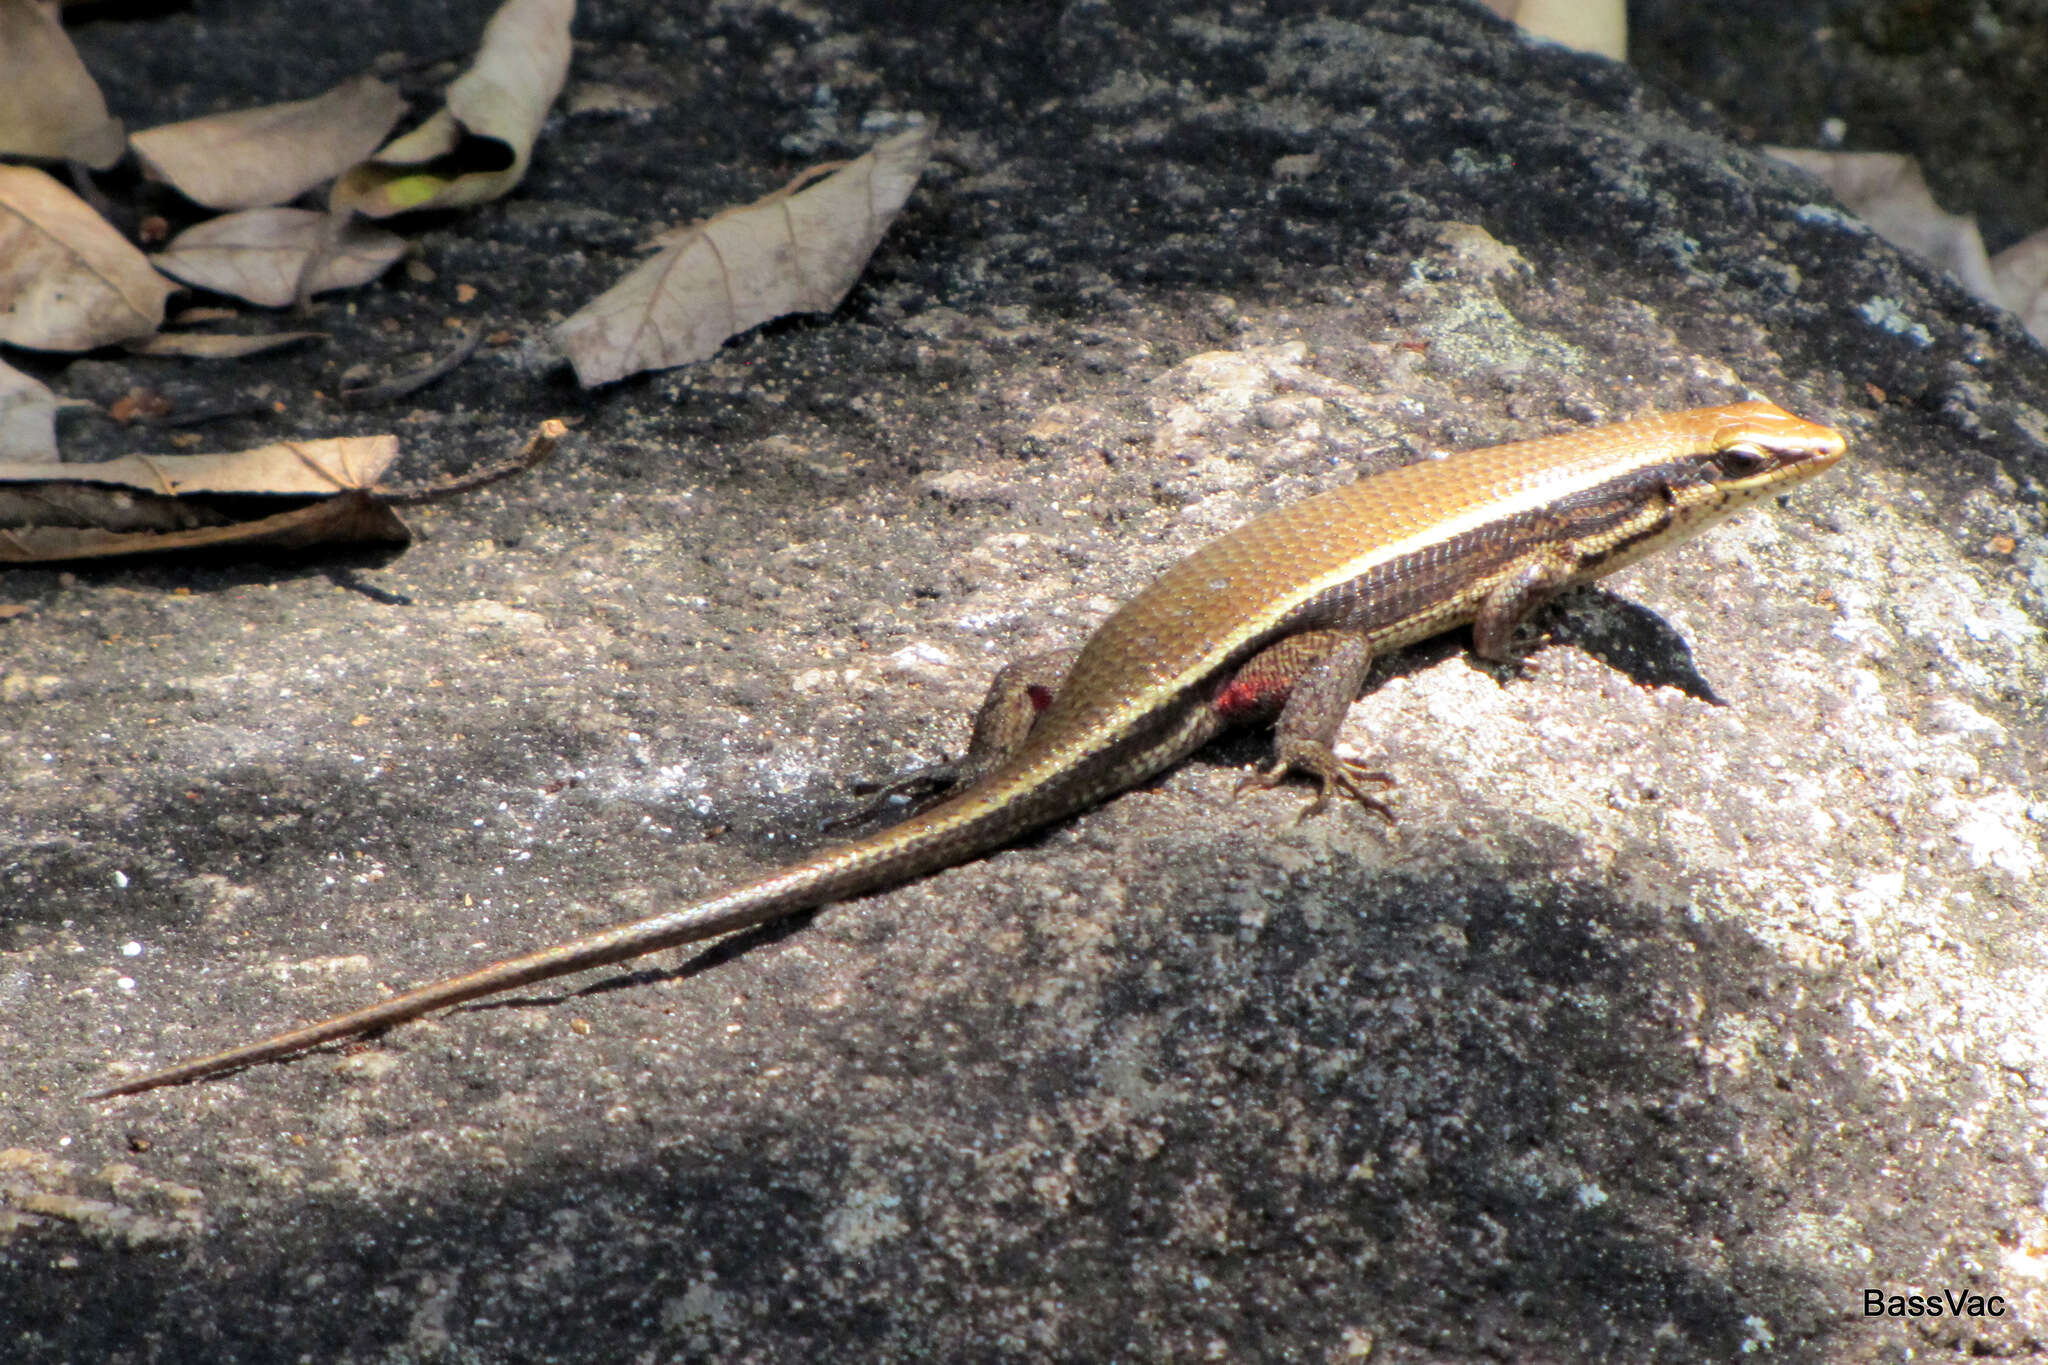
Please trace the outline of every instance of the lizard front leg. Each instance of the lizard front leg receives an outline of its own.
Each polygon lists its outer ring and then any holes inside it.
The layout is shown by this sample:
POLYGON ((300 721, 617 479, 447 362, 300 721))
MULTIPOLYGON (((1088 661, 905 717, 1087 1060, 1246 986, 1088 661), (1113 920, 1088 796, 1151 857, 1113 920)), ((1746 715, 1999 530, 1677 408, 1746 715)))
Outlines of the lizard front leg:
POLYGON ((1480 602, 1473 625, 1473 653, 1486 660, 1519 672, 1525 667, 1513 650, 1513 638, 1518 628, 1569 584, 1577 565, 1566 555, 1551 546, 1516 563, 1480 602))

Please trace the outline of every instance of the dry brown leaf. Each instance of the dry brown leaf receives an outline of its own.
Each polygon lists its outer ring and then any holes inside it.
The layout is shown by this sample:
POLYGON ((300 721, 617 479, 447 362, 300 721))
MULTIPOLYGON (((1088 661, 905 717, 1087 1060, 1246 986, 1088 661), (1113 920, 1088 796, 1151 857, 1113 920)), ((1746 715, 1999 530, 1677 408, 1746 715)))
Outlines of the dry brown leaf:
POLYGON ((288 331, 262 334, 163 332, 126 344, 126 350, 139 355, 204 359, 237 359, 278 349, 303 341, 327 338, 328 333, 316 331, 288 331))
POLYGON ((66 351, 86 350, 148 333, 161 324, 165 299, 175 286, 154 271, 145 256, 103 220, 87 204, 40 169, 0 165, 0 340, 35 349, 66 351))
POLYGON ((490 201, 510 191, 525 175, 534 141, 567 75, 574 0, 506 0, 487 25, 474 62, 448 89, 444 109, 338 178, 329 205, 379 218, 420 209, 460 207, 490 201))
POLYGON ((110 116, 100 91, 53 13, 35 0, 0 0, 0 155, 55 160, 76 160, 96 169, 105 169, 117 161, 126 147, 121 123, 110 116))
POLYGON ((389 469, 398 456, 398 440, 393 434, 286 442, 230 453, 172 456, 132 455, 93 464, 49 464, 15 461, 0 462, 0 484, 62 480, 114 486, 171 498, 199 494, 265 494, 314 496, 373 486, 389 469))
POLYGON ((396 514, 372 495, 371 488, 397 458, 397 437, 382 435, 285 443, 229 454, 182 456, 134 456, 93 464, 0 463, 0 562, 35 562, 232 545, 293 548, 329 540, 404 541, 408 533, 396 514), (236 518, 196 494, 260 494, 321 498, 318 502, 252 520, 236 518))
MULTIPOLYGON (((198 224, 175 237, 153 260, 165 272, 187 283, 271 307, 285 307, 295 302, 302 269, 313 250, 326 248, 322 234, 330 215, 296 208, 263 208, 229 214, 198 224)), ((310 293, 354 287, 375 279, 405 254, 406 242, 397 235, 368 224, 349 221, 342 229, 340 240, 315 269, 310 293)))
POLYGON ((31 563, 228 548, 271 551, 304 549, 328 543, 405 544, 411 534, 396 512, 370 494, 354 490, 260 519, 166 531, 118 531, 99 528, 39 525, 10 529, 0 525, 0 562, 31 563))
POLYGON ((58 460, 58 452, 54 428, 56 412, 62 407, 87 407, 91 404, 60 398, 44 384, 0 362, 0 460, 58 460))
POLYGON ((8 531, 96 530, 124 534, 160 534, 231 523, 234 519, 202 502, 140 494, 78 480, 50 480, 34 482, 0 483, 0 535, 8 531))
POLYGON ((575 365, 580 383, 589 388, 642 370, 677 366, 711 356, 728 337, 791 312, 830 311, 845 297, 918 180, 929 155, 934 125, 926 123, 891 137, 807 188, 797 189, 817 168, 754 204, 725 210, 712 218, 662 235, 665 250, 636 267, 610 289, 551 330, 550 337, 575 365))
POLYGON ((422 487, 397 488, 379 483, 397 456, 397 439, 390 435, 289 442, 231 454, 188 456, 132 456, 96 464, 0 463, 0 562, 42 562, 203 549, 299 549, 327 542, 406 543, 411 535, 394 506, 441 500, 516 474, 547 458, 567 429, 561 421, 549 420, 512 459, 422 487), (245 520, 251 494, 317 501, 245 520))
POLYGON ((395 89, 365 74, 311 99, 218 114, 136 132, 131 140, 144 166, 195 202, 216 209, 235 210, 287 203, 308 189, 335 177, 372 153, 403 114, 407 103, 395 89))

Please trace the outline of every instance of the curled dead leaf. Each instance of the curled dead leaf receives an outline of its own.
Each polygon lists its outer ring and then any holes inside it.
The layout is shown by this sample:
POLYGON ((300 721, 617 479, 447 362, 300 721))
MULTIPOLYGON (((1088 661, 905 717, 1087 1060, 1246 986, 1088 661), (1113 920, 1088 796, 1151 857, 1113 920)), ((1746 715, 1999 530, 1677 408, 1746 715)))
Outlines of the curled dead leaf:
POLYGON ((507 0, 488 22, 473 65, 449 86, 443 110, 339 177, 330 198, 331 208, 353 210, 373 218, 429 208, 454 208, 486 202, 509 192, 525 176, 533 143, 567 75, 574 0, 507 0))
POLYGON ((226 215, 197 224, 176 237, 153 261, 165 272, 187 283, 270 307, 287 307, 296 300, 305 265, 315 251, 325 252, 313 270, 309 293, 355 287, 375 279, 405 254, 405 239, 373 225, 352 221, 339 225, 339 236, 330 242, 335 225, 327 214, 297 208, 261 208, 226 215))
POLYGON ((150 267, 149 260, 78 197, 40 169, 0 165, 0 340, 29 348, 62 351, 86 350, 148 333, 161 324, 166 296, 176 287, 150 267))
POLYGON ((664 249, 629 272, 614 286, 551 330, 550 337, 572 362, 585 388, 647 369, 672 367, 708 357, 730 336, 792 311, 830 311, 845 297, 915 185, 929 157, 934 126, 928 122, 891 137, 806 188, 798 188, 829 167, 815 167, 774 193, 748 205, 724 210, 708 220, 663 234, 664 249))
POLYGON ((335 177, 373 152, 404 112, 406 101, 395 89, 368 75, 349 80, 314 98, 212 115, 135 132, 131 140, 144 166, 198 204, 226 211, 287 203, 306 190, 335 177))
POLYGON ((396 515, 368 492, 396 458, 399 446, 394 435, 284 443, 230 454, 182 456, 134 456, 93 464, 0 463, 0 562, 40 562, 235 545, 285 549, 331 540, 403 542, 409 535, 396 515), (321 499, 253 519, 205 496, 223 494, 321 499))
POLYGON ((56 160, 75 160, 102 171, 114 163, 126 148, 121 122, 110 116, 102 95, 52 10, 34 0, 0 0, 0 155, 56 160))
POLYGON ((0 562, 45 562, 148 553, 220 549, 295 550, 330 542, 406 544, 411 535, 394 506, 441 500, 514 475, 547 458, 567 428, 552 418, 511 458, 466 475, 416 487, 390 487, 379 482, 399 453, 395 435, 288 442, 230 454, 182 456, 132 456, 94 464, 0 463, 0 562), (294 504, 267 513, 266 496, 294 504))
POLYGON ((164 530, 112 530, 97 526, 32 525, 13 529, 0 524, 0 562, 31 563, 233 548, 255 551, 293 551, 329 543, 402 544, 409 542, 410 531, 391 508, 365 492, 353 490, 266 517, 164 530))

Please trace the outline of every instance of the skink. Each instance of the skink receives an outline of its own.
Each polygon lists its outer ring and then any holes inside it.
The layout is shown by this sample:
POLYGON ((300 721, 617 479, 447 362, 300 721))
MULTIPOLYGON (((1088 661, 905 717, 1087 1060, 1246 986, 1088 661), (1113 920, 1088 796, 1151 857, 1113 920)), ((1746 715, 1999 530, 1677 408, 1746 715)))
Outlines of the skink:
POLYGON ((1179 762, 1231 724, 1276 721, 1275 763, 1247 781, 1268 786, 1297 771, 1319 785, 1307 815, 1336 791, 1391 819, 1377 794, 1393 780, 1334 753, 1331 744, 1376 655, 1469 622, 1479 656, 1508 662, 1515 627, 1561 590, 1593 580, 1825 470, 1845 453, 1842 435, 1761 401, 1690 410, 1458 454, 1391 470, 1261 516, 1182 560, 1111 615, 1076 653, 1028 659, 1003 670, 977 718, 966 759, 934 774, 955 793, 890 827, 666 912, 447 978, 296 1030, 119 1082, 90 1097, 98 1099, 201 1079, 411 1020, 430 1011, 752 926, 804 909, 881 890, 988 853, 1039 827, 1078 812, 1179 762))

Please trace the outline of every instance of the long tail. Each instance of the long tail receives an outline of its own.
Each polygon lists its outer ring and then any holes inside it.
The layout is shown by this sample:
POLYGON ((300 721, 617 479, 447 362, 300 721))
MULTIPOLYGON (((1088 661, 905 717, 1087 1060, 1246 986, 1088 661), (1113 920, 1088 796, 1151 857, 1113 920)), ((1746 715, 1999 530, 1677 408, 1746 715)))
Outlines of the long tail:
POLYGON ((891 886, 981 854, 1060 812, 1021 818, 1015 806, 976 790, 967 791, 875 835, 821 851, 809 858, 672 911, 613 927, 414 989, 366 1007, 260 1040, 124 1081, 85 1097, 96 1100, 200 1080, 411 1020, 429 1012, 545 980, 748 928, 806 909, 891 886))
POLYGON ((804 863, 684 909, 621 925, 419 987, 366 1007, 122 1082, 85 1097, 94 1101, 199 1080, 290 1055, 322 1044, 373 1032, 437 1010, 588 968, 599 967, 751 926, 837 898, 802 894, 784 886, 790 874, 808 870, 804 863))

